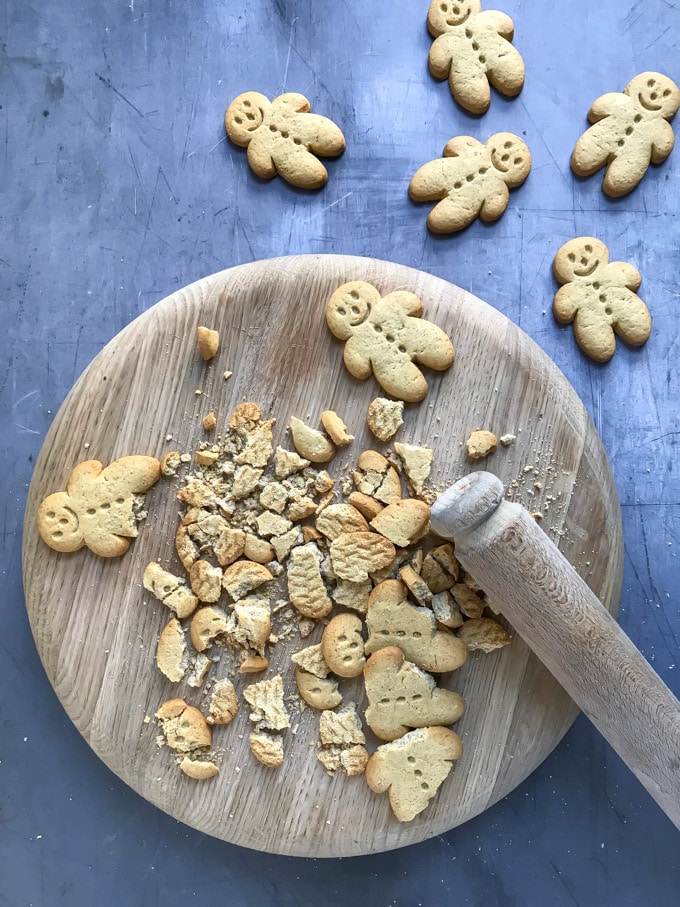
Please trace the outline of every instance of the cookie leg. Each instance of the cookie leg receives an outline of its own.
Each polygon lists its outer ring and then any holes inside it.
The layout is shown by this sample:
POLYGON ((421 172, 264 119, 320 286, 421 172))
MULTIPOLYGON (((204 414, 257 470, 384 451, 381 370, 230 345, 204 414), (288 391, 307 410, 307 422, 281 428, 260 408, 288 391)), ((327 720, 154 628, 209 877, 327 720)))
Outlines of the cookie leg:
POLYGON ((614 354, 616 347, 615 334, 609 323, 587 308, 583 308, 578 311, 574 319, 574 334, 577 342, 582 351, 595 360, 601 362, 608 362, 614 354))
POLYGON ((614 320, 613 325, 614 330, 621 339, 634 346, 639 346, 645 343, 651 332, 652 322, 650 313, 646 305, 636 294, 626 291, 620 291, 619 297, 613 301, 612 306, 614 320))
POLYGON ((454 99, 465 109, 472 113, 481 114, 486 112, 490 103, 490 86, 485 71, 473 64, 466 66, 467 61, 463 60, 453 62, 449 77, 449 86, 454 99))
POLYGON ((305 151, 301 151, 297 153, 277 155, 274 161, 278 172, 286 181, 299 188, 316 189, 323 187, 328 179, 327 170, 321 162, 311 154, 305 151))
POLYGON ((603 190, 609 197, 619 197, 625 195, 637 186, 644 176, 649 166, 649 156, 638 155, 627 158, 616 157, 608 165, 603 182, 603 190))
POLYGON ((466 204, 464 200, 447 198, 437 204, 430 213, 427 219, 427 224, 430 230, 434 233, 440 234, 456 232, 465 228, 476 218, 479 212, 479 205, 473 206, 466 204))
POLYGON ((504 55, 489 63, 487 70, 488 80, 495 89, 505 96, 514 97, 520 93, 524 85, 525 69, 522 57, 514 47, 508 45, 510 49, 504 55))
POLYGON ((427 395, 428 386, 423 374, 413 362, 405 356, 398 356, 372 359, 374 375, 383 389, 396 398, 408 402, 417 402, 423 399, 427 395))

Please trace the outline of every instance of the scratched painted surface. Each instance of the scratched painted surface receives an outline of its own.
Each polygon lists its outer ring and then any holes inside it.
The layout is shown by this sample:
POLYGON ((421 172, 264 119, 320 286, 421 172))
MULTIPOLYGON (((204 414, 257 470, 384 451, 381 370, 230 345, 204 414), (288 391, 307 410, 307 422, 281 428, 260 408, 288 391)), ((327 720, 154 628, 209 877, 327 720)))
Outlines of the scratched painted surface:
POLYGON ((526 330, 566 373, 591 413, 609 454, 623 507, 627 559, 620 623, 676 694, 680 692, 680 605, 677 555, 680 544, 678 277, 680 242, 680 152, 648 174, 640 188, 618 202, 602 196, 599 177, 577 182, 567 164, 590 103, 604 91, 619 90, 638 72, 656 68, 679 80, 680 7, 677 0, 577 0, 569 5, 503 0, 496 5, 513 16, 528 75, 524 92, 511 102, 494 95, 488 115, 475 119, 454 106, 446 86, 427 75, 426 2, 214 0, 52 3, 5 0, 0 15, 0 178, 2 182, 0 269, 0 503, 2 514, 0 677, 0 905, 178 905, 226 897, 229 905, 316 905, 323 887, 328 905, 359 899, 385 905, 439 904, 676 905, 680 868, 678 833, 585 720, 580 717, 557 751, 511 796, 475 820, 439 838, 400 852, 320 864, 247 852, 187 830, 138 798, 99 763, 66 718, 44 675, 30 636, 21 590, 20 533, 27 482, 47 427, 75 378, 110 338, 139 313, 180 286, 226 266, 296 252, 341 252, 386 258, 435 273, 481 296, 526 330), (587 232, 606 241, 614 258, 631 261, 643 274, 641 294, 654 314, 654 335, 641 351, 621 348, 608 366, 595 366, 578 353, 570 332, 553 322, 551 258, 564 240, 587 232), (485 138, 502 129, 522 134, 533 154, 533 171, 497 225, 474 224, 462 235, 436 239, 424 229, 427 207, 411 205, 405 192, 411 175, 456 133, 485 138), (263 184, 248 171, 244 152, 225 142, 221 117, 230 99, 248 88, 270 95, 298 90, 342 126, 349 148, 330 168, 330 184, 320 193, 298 192, 279 180, 263 184))

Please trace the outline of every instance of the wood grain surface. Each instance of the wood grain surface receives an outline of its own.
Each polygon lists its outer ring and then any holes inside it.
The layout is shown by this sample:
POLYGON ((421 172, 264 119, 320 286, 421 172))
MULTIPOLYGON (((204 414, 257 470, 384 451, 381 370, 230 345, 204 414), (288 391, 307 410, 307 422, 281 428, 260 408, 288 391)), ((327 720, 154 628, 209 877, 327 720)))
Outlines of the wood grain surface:
MULTIPOLYGON (((277 772, 258 765, 249 753, 247 712, 243 707, 230 727, 215 729, 214 745, 225 750, 220 775, 207 783, 194 782, 180 774, 168 749, 156 747, 157 726, 145 722, 165 699, 181 694, 192 704, 203 705, 201 692, 166 680, 154 667, 155 645, 168 611, 145 594, 140 579, 150 559, 179 570, 173 544, 177 520, 176 481, 161 480, 147 495, 149 518, 124 558, 104 561, 85 549, 70 555, 56 554, 41 542, 34 515, 43 496, 63 488, 74 464, 93 457, 106 463, 130 452, 160 456, 169 449, 193 451, 204 437, 200 419, 211 409, 224 421, 237 403, 250 398, 276 419, 275 442, 290 446, 285 430, 291 414, 315 422, 324 408, 337 409, 357 438, 349 452, 379 446, 364 425, 367 406, 380 389, 372 378, 362 382, 349 377, 342 363, 342 345, 325 329, 324 305, 333 290, 348 279, 368 279, 384 293, 400 288, 416 292, 425 302, 425 315, 449 333, 456 349, 456 361, 448 373, 428 375, 430 390, 425 402, 407 406, 400 440, 434 446, 433 484, 444 487, 469 471, 463 440, 477 426, 518 436, 511 448, 501 448, 482 465, 497 474, 519 502, 543 514, 542 526, 608 609, 616 613, 621 588, 623 552, 619 506, 607 458, 586 411, 562 374, 522 331, 485 303, 439 278, 403 266, 364 258, 318 255, 266 260, 224 271, 182 289, 147 311, 112 340, 80 377, 55 419, 37 461, 26 510, 23 553, 24 584, 31 627, 48 677, 71 719, 92 748, 116 774, 147 799, 181 821, 227 841, 266 851, 307 856, 344 856, 392 849, 436 835, 478 814, 518 785, 552 751, 576 716, 576 706, 520 639, 490 656, 473 653, 465 666, 442 682, 463 694, 468 709, 456 728, 465 743, 463 756, 429 808, 409 824, 397 823, 386 799, 369 793, 362 778, 328 777, 314 755, 318 718, 311 709, 295 717, 285 738, 286 760, 277 772), (220 330, 219 356, 206 365, 194 342, 199 323, 220 330)), ((319 628, 303 643, 292 641, 275 646, 267 675, 283 672, 286 692, 294 690, 289 654, 320 636, 319 628)), ((362 704, 360 681, 343 687, 362 704)), ((336 473, 349 457, 339 455, 329 470, 336 473)))

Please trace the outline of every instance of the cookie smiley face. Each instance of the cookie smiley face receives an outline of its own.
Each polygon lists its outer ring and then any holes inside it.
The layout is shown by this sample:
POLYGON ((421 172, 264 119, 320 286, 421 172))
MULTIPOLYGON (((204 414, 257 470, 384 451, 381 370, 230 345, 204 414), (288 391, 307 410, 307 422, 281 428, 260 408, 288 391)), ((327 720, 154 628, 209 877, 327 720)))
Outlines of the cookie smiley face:
POLYGON ((608 250, 604 243, 593 237, 579 237, 564 244, 554 262, 554 269, 556 277, 563 282, 569 281, 575 278, 587 278, 593 275, 599 267, 607 264, 609 260, 608 250))
POLYGON ((509 133, 498 133, 491 137, 486 143, 489 148, 492 162, 495 169, 503 175, 504 182, 511 187, 520 185, 528 176, 531 166, 531 158, 527 146, 519 137, 509 133))
POLYGON ((327 322, 331 331, 338 339, 345 340, 351 336, 354 328, 361 324, 367 319, 372 307, 380 300, 380 293, 371 285, 362 281, 352 281, 341 286, 331 297, 327 304, 326 313, 327 322))
POLYGON ((66 492, 58 492, 47 497, 41 504, 38 514, 38 525, 41 536, 46 543, 55 550, 62 552, 72 552, 81 548, 84 543, 83 536, 78 516, 69 504, 70 498, 66 492))
POLYGON ((340 613, 331 620, 324 631, 321 643, 324 659, 331 671, 340 677, 349 678, 359 676, 362 672, 366 661, 362 631, 363 622, 357 614, 347 613, 340 613))
POLYGON ((225 116, 225 126, 230 139, 236 144, 242 147, 247 146, 253 134, 264 122, 265 116, 271 107, 270 101, 262 94, 253 91, 242 93, 230 104, 225 116))
POLYGON ((470 16, 481 12, 481 3, 477 0, 433 0, 428 11, 427 22, 430 33, 436 36, 443 34, 447 31, 465 22, 470 16))
POLYGON ((624 92, 639 103, 641 107, 650 112, 659 114, 664 118, 669 119, 674 116, 680 105, 680 92, 675 84, 663 74, 651 72, 647 72, 637 76, 629 83, 624 92))

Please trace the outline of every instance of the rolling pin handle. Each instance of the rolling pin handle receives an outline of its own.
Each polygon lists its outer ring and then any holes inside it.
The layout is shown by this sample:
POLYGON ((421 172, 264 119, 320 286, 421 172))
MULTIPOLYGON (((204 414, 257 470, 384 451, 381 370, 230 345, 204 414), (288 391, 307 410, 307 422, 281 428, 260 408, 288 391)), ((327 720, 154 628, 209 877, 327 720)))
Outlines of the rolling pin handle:
POLYGON ((525 508, 505 500, 502 482, 490 473, 480 471, 469 474, 443 493, 431 507, 431 524, 437 534, 454 539, 457 559, 496 605, 518 633, 628 765, 678 828, 680 824, 680 704, 591 590, 525 508))

